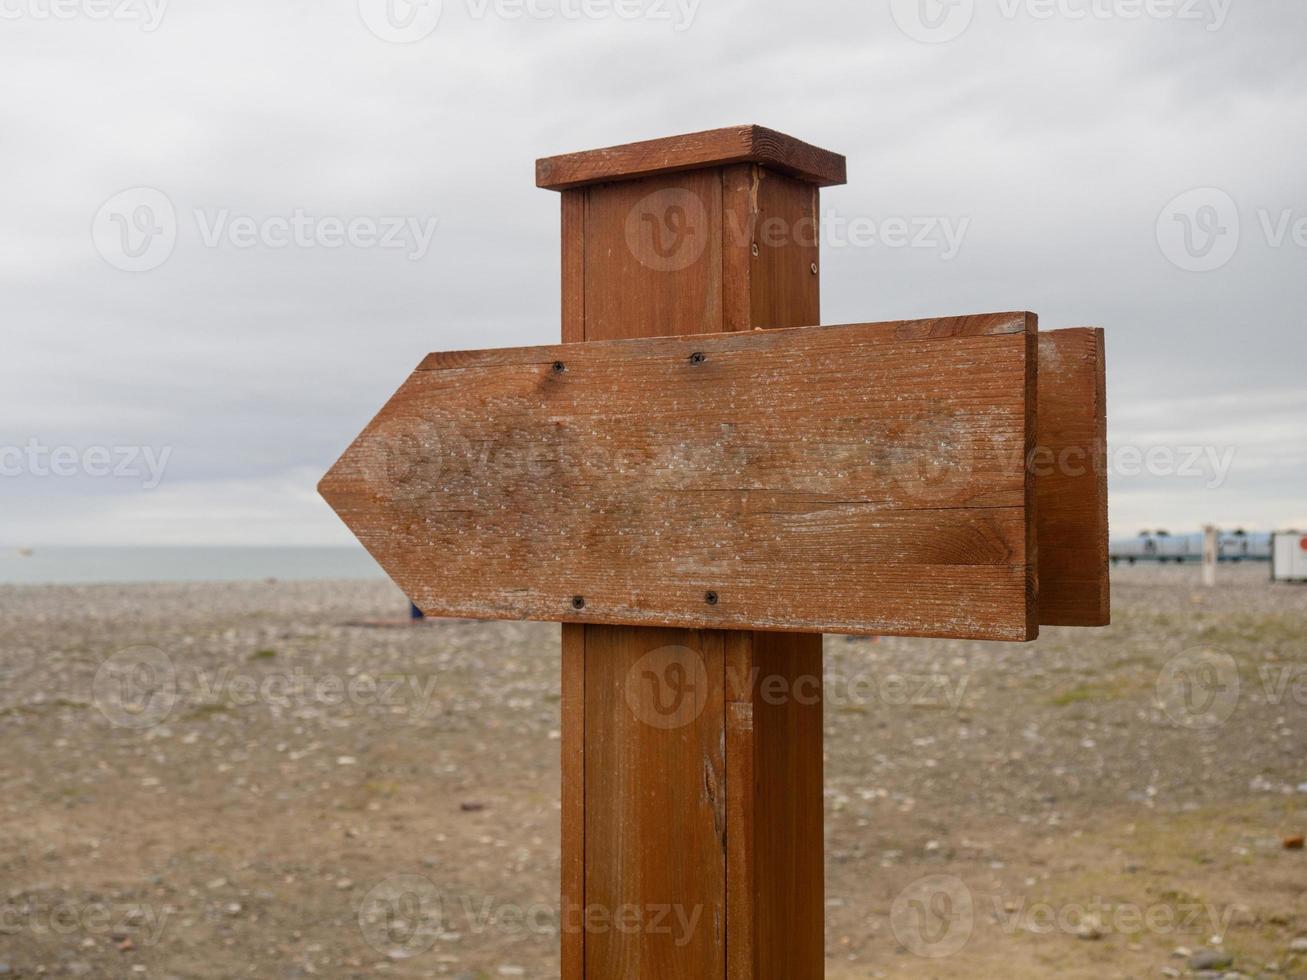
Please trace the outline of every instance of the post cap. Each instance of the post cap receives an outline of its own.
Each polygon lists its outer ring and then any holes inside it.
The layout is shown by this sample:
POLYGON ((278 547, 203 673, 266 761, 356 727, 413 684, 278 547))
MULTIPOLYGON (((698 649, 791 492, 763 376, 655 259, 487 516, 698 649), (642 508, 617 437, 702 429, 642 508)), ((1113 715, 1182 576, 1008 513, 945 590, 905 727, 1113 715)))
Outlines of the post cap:
POLYGON ((555 190, 563 190, 600 182, 632 179, 659 174, 748 162, 755 163, 821 187, 846 183, 846 162, 844 157, 758 125, 744 125, 543 158, 536 163, 537 187, 555 190))

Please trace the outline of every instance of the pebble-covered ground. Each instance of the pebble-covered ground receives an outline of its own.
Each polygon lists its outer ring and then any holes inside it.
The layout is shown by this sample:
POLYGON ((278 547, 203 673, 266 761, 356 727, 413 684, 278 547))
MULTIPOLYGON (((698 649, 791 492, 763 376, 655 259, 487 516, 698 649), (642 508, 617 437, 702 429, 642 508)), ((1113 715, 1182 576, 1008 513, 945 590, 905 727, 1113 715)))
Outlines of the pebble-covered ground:
MULTIPOLYGON (((296 978, 557 976, 559 645, 556 625, 446 622, 413 628, 356 625, 404 615, 404 600, 386 583, 255 583, 202 586, 0 587, 0 977, 296 978)), ((895 639, 826 638, 828 977, 1018 977, 1307 976, 1307 852, 1290 847, 1307 828, 1307 587, 1268 584, 1265 565, 1223 568, 1220 588, 1201 589, 1195 567, 1114 569, 1114 627, 1095 631, 1048 629, 1034 645, 895 639)))

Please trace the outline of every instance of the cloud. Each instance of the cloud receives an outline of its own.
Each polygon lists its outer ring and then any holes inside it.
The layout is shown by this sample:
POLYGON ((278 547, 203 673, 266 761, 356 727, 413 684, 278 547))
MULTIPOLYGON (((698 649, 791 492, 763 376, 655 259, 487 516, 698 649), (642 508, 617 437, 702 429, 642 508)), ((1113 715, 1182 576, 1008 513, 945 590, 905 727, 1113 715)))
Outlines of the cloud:
POLYGON ((354 539, 315 492, 317 469, 292 468, 272 476, 239 478, 216 478, 200 482, 166 480, 155 490, 117 493, 73 484, 6 500, 6 529, 0 536, 0 547, 21 547, 35 544, 64 546, 207 545, 211 546, 320 545, 349 545, 354 539))
POLYGON ((850 186, 827 190, 822 203, 847 217, 941 216, 970 223, 958 256, 878 245, 829 251, 823 263, 825 321, 842 322, 1030 307, 1046 326, 1095 324, 1107 327, 1113 440, 1238 444, 1239 457, 1221 490, 1114 481, 1116 523, 1240 519, 1269 528, 1304 510, 1294 493, 1307 479, 1299 422, 1307 284, 1300 247, 1269 245, 1259 231, 1258 211, 1307 213, 1300 191, 1306 144, 1302 3, 1235 4, 1220 31, 1181 21, 1038 17, 981 3, 972 26, 951 43, 922 45, 901 33, 885 3, 792 4, 775 0, 702 0, 687 31, 653 20, 480 17, 470 0, 446 0, 437 30, 416 44, 387 44, 367 30, 355 0, 232 3, 167 6, 156 31, 131 22, 38 19, 23 2, 1 32, 0 279, 6 300, 0 373, 0 444, 172 446, 167 482, 146 496, 107 482, 6 486, 0 540, 307 543, 348 540, 312 492, 315 481, 427 351, 550 342, 558 336, 558 198, 533 186, 533 160, 539 155, 755 120, 849 155, 850 186), (261 223, 303 210, 321 220, 395 214, 439 221, 429 251, 417 262, 385 249, 206 246, 196 214, 223 210, 261 223), (1155 221, 1176 194, 1202 185, 1224 188, 1239 205, 1244 239, 1227 267, 1201 276, 1173 267, 1156 244, 1155 221), (137 186, 159 189, 177 209, 177 245, 159 268, 135 275, 115 269, 95 251, 90 225, 105 200, 137 186))

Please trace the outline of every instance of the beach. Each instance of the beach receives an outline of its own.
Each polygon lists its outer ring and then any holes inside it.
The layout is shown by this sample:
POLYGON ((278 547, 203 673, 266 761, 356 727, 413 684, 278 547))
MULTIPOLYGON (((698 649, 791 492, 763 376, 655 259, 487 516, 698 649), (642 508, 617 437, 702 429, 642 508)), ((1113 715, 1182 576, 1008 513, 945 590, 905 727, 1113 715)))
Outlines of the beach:
MULTIPOLYGON (((557 977, 559 840, 559 627, 550 624, 437 621, 409 627, 405 598, 387 581, 0 586, 0 977, 557 977)), ((1046 628, 1035 644, 828 636, 825 642, 827 973, 828 977, 1132 977, 1199 974, 1307 976, 1307 855, 1284 845, 1307 828, 1307 586, 1271 585, 1264 565, 1222 565, 1217 589, 1201 588, 1197 566, 1123 566, 1113 570, 1113 627, 1091 631, 1046 628)), ((670 916, 669 929, 712 928, 712 923, 670 916)))

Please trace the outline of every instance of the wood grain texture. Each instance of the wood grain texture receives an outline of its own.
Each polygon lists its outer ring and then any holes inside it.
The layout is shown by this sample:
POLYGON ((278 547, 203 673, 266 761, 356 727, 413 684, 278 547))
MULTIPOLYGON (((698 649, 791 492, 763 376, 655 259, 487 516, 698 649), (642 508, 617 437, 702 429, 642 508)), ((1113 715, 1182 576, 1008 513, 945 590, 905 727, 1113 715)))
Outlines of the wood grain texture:
POLYGON ((1033 636, 1033 596, 1028 595, 1027 476, 1022 447, 1033 445, 1029 316, 993 316, 992 333, 898 341, 898 326, 875 324, 607 342, 428 357, 322 482, 323 495, 387 571, 427 614, 621 624, 942 636, 1023 641, 1033 636))
POLYGON ((754 632, 726 632, 728 873, 727 878, 727 977, 731 980, 786 980, 793 977, 820 977, 824 963, 823 765, 822 692, 823 639, 821 635, 754 632))
MULTIPOLYGON (((654 932, 588 928, 583 973, 564 973, 565 980, 599 980, 638 975, 715 978, 724 959, 725 863, 722 821, 725 704, 704 701, 709 667, 716 676, 726 633, 587 625, 577 627, 585 636, 585 756, 629 765, 619 773, 588 767, 584 819, 602 827, 585 849, 584 878, 589 907, 601 914, 620 908, 670 907, 679 921, 695 924, 671 946, 654 932), (665 727, 664 708, 700 707, 665 727), (647 874, 647 864, 673 849, 678 859, 647 874), (609 680, 628 678, 621 691, 609 680)), ((606 184, 563 193, 585 195, 584 224, 564 231, 564 254, 578 251, 573 236, 582 236, 583 273, 566 284, 565 318, 582 317, 578 339, 593 341, 667 333, 713 332, 721 329, 724 240, 717 234, 720 182, 699 173, 627 184, 606 184)))
POLYGON ((585 976, 605 980, 629 977, 720 978, 724 961, 725 819, 723 632, 587 626, 586 675, 586 905, 588 909, 585 976), (639 909, 639 928, 619 929, 614 918, 629 908, 639 909))
POLYGON ((585 340, 585 297, 584 292, 585 270, 585 221, 588 195, 584 190, 563 192, 561 196, 562 257, 561 263, 562 324, 561 338, 564 343, 578 343, 585 340))
MULTIPOLYGON (((1032 639, 1038 623, 1089 617, 1085 586, 1071 575, 1099 533, 1084 518, 1102 497, 1102 541, 1106 542, 1105 484, 1040 482, 1026 462, 1037 442, 1086 445, 1081 348, 1069 340, 1041 343, 1031 314, 997 314, 764 333, 819 322, 818 187, 845 181, 844 158, 752 125, 539 160, 537 184, 562 191, 562 347, 431 354, 322 483, 323 492, 397 581, 433 615, 562 620, 562 978, 572 980, 642 977, 749 980, 820 979, 824 968, 823 905, 821 635, 814 630, 1032 639), (672 931, 648 929, 661 909, 670 910, 672 931), (1061 560, 1044 555, 1073 523, 1061 560), (615 921, 630 908, 638 915, 634 932, 615 921), (1041 602, 1042 583, 1065 597, 1041 602), (638 349, 606 342, 639 337, 638 349)), ((1094 427, 1103 401, 1100 334, 1094 427)))
POLYGON ((584 976, 585 948, 584 910, 585 906, 585 829, 586 825, 585 734, 585 627, 578 624, 563 624, 561 643, 561 828, 561 969, 563 978, 584 976))
POLYGON ((1045 332, 1039 335, 1038 403, 1038 445, 1029 462, 1037 478, 1037 526, 1039 541, 1039 618, 1042 625, 1100 627, 1110 624, 1104 335, 1102 329, 1078 328, 1045 332))
POLYGON ((723 320, 726 331, 795 327, 819 322, 819 220, 817 187, 776 174, 763 167, 747 164, 723 168, 723 291, 725 307, 723 320))
MULTIPOLYGON (((821 698, 788 697, 757 706, 765 670, 779 670, 783 682, 800 670, 821 678, 823 637, 818 633, 772 633, 731 631, 724 633, 727 671, 726 735, 726 980, 789 980, 794 977, 820 978, 824 971, 824 863, 821 698)), ((753 163, 723 168, 723 321, 725 330, 792 327, 820 322, 820 298, 815 235, 804 237, 806 219, 816 228, 818 188, 753 163), (774 239, 769 232, 774 225, 791 233, 774 239)))
POLYGON ((755 980, 789 980, 800 977, 821 978, 824 961, 824 869, 822 859, 823 821, 822 637, 818 634, 786 635, 754 632, 752 649, 754 677, 752 693, 754 739, 753 832, 754 954, 752 972, 737 974, 755 980))
MULTIPOLYGON (((584 926, 585 890, 585 764, 586 630, 582 624, 563 624, 562 629, 561 723, 560 742, 561 770, 560 852, 561 976, 567 978, 584 978, 586 932, 584 926)), ((562 339, 566 344, 584 341, 584 231, 586 191, 565 191, 561 196, 562 255, 561 259, 562 339)))
POLYGON ((673 187, 660 180, 637 180, 604 188, 602 193, 588 192, 585 231, 584 311, 586 340, 649 337, 645 324, 658 324, 658 332, 676 336, 721 330, 722 240, 714 232, 721 207, 722 184, 716 171, 679 174, 673 187))
POLYGON ((754 328, 784 328, 819 323, 819 232, 818 189, 813 185, 776 175, 760 167, 755 169, 752 194, 755 212, 752 217, 749 253, 751 257, 750 296, 750 314, 754 328))
MULTIPOLYGON (((752 234, 757 225, 759 210, 757 190, 765 173, 764 169, 750 162, 721 167, 722 199, 721 231, 722 247, 722 320, 720 330, 726 332, 750 330, 754 327, 752 303, 752 288, 754 257, 752 253, 752 234)), ((807 317, 798 324, 819 322, 819 316, 807 317)))
MULTIPOLYGON (((753 703, 755 639, 763 634, 750 631, 729 631, 722 634, 725 638, 726 695, 725 720, 727 837, 726 862, 726 959, 725 976, 731 980, 754 980, 757 974, 757 919, 759 906, 769 904, 767 897, 758 894, 757 867, 758 860, 756 824, 758 776, 757 743, 753 703)), ((820 634, 774 634, 796 643, 811 635, 821 642, 820 634)))
POLYGON ((1030 328, 1025 335, 1026 359, 1031 369, 1025 374, 1025 437, 1023 457, 1024 493, 1025 507, 1023 517, 1025 536, 1026 607, 1028 632, 1032 639, 1037 636, 1039 624, 1039 594, 1040 588, 1039 541, 1037 524, 1039 498, 1036 474, 1028 464, 1037 442, 1038 430, 1038 370, 1039 352, 1038 318, 1032 314, 1028 319, 1030 328))
POLYGON ((843 184, 846 180, 846 162, 844 157, 761 126, 743 125, 543 158, 536 163, 537 187, 559 190, 607 181, 632 179, 692 170, 710 172, 725 165, 737 163, 757 163, 776 173, 792 176, 819 187, 843 184))

